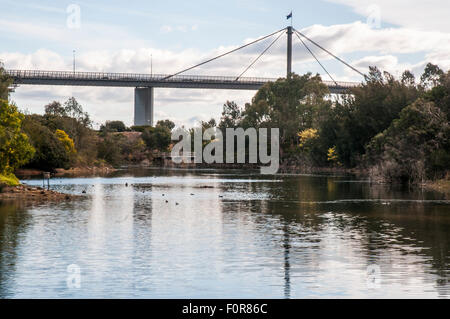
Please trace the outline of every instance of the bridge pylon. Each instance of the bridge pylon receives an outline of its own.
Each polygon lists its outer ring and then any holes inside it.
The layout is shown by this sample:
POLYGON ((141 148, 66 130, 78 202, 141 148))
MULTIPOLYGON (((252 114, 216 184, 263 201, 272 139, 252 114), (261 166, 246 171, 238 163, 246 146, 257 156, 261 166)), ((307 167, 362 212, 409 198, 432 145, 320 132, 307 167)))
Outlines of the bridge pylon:
POLYGON ((153 126, 154 122, 154 87, 149 87, 141 88, 137 87, 135 90, 135 95, 134 118, 134 126, 153 126))
POLYGON ((293 28, 294 27, 290 26, 288 27, 287 28, 287 78, 289 78, 291 77, 292 69, 292 42, 293 28))

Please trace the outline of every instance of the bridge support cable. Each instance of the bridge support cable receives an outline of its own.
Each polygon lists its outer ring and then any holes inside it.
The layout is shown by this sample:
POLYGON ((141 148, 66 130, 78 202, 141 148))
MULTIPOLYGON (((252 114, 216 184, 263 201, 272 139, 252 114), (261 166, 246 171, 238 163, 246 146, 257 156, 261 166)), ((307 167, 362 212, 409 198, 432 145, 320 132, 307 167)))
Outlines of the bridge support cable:
POLYGON ((364 74, 351 65, 335 55, 323 47, 319 44, 308 37, 299 31, 295 29, 296 34, 297 33, 319 48, 334 58, 348 67, 357 73, 365 78, 366 77, 365 74, 364 74))
POLYGON ((295 30, 295 33, 298 38, 305 47, 314 58, 317 62, 328 75, 332 81, 333 82, 338 86, 337 82, 334 79, 331 75, 323 65, 312 51, 298 34, 295 30))
MULTIPOLYGON (((258 56, 241 74, 237 77, 235 81, 238 81, 253 65, 269 50, 283 35, 285 33, 280 31, 280 33, 276 39, 258 56)), ((282 31, 284 31, 283 29, 282 31)))
POLYGON ((213 61, 235 52, 252 45, 271 37, 287 29, 285 28, 282 29, 263 37, 244 45, 232 50, 220 55, 208 60, 191 67, 166 77, 166 78, 162 79, 163 81, 171 78, 201 66, 213 61))

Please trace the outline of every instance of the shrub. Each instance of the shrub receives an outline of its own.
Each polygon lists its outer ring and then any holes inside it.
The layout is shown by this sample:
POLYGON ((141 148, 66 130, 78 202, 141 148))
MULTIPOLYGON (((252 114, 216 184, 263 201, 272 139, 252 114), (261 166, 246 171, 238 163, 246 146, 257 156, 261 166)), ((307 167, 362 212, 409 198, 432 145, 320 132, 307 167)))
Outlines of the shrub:
POLYGON ((0 100, 0 174, 8 175, 13 173, 14 170, 27 163, 32 158, 35 151, 29 142, 29 138, 22 130, 22 124, 24 117, 18 110, 16 106, 10 104, 5 100, 0 100))
POLYGON ((16 186, 20 185, 20 183, 18 179, 14 174, 10 173, 8 174, 0 174, 0 192, 2 191, 5 186, 13 187, 16 186))
POLYGON ((400 118, 394 121, 386 131, 376 136, 368 145, 365 161, 370 168, 372 177, 390 182, 398 182, 411 184, 420 183, 428 179, 434 179, 444 176, 450 165, 450 127, 446 115, 432 103, 420 99, 400 112, 400 118))
POLYGON ((31 167, 43 170, 51 171, 57 168, 63 168, 68 169, 70 166, 70 158, 69 154, 66 150, 65 146, 54 133, 30 116, 27 116, 24 121, 23 129, 27 133, 36 152, 27 167, 31 167))

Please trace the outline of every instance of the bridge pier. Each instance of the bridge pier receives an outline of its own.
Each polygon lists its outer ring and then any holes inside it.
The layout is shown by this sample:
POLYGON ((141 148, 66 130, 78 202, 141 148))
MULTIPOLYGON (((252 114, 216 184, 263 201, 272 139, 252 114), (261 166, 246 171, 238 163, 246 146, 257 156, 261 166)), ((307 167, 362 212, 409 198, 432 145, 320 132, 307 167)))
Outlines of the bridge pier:
POLYGON ((154 87, 148 87, 146 88, 135 88, 135 96, 134 119, 134 126, 153 126, 154 122, 154 87))

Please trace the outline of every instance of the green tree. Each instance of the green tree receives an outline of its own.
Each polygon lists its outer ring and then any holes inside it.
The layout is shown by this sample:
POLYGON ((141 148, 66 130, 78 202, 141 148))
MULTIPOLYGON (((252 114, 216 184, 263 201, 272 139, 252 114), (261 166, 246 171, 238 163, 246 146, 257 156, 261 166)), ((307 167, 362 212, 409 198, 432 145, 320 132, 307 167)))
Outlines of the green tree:
POLYGON ((29 138, 22 130, 22 124, 24 117, 18 110, 16 106, 10 104, 5 100, 0 100, 0 174, 5 175, 12 175, 14 170, 24 165, 32 158, 35 151, 29 142, 29 138))
POLYGON ((149 149, 152 149, 162 151, 167 151, 171 143, 171 132, 168 127, 159 125, 154 128, 146 128, 142 134, 142 138, 149 149))
POLYGON ((91 121, 88 114, 84 112, 82 107, 73 97, 65 102, 63 108, 58 102, 54 102, 47 106, 47 111, 42 120, 41 119, 41 124, 48 128, 52 132, 59 130, 66 132, 70 138, 74 141, 78 154, 77 160, 83 162, 79 165, 85 165, 94 161, 97 153, 96 147, 97 143, 97 137, 95 132, 91 128, 91 121))
POLYGON ((125 124, 121 121, 107 121, 104 126, 103 125, 100 129, 101 131, 114 132, 123 132, 127 131, 127 128, 125 124))
POLYGON ((351 90, 351 95, 346 96, 330 111, 327 119, 322 121, 320 133, 323 144, 332 147, 336 146, 336 150, 339 158, 346 167, 353 167, 359 164, 362 156, 365 152, 365 147, 371 140, 375 136, 389 127, 394 119, 398 118, 401 111, 407 106, 414 102, 419 96, 419 91, 415 86, 411 86, 411 79, 409 75, 405 74, 404 81, 398 81, 390 74, 371 67, 365 83, 351 90))
POLYGON ((108 134, 105 138, 101 139, 97 145, 97 157, 116 167, 122 164, 122 159, 120 145, 123 137, 119 135, 108 134))
POLYGON ((258 91, 253 99, 251 104, 247 104, 242 115, 243 119, 241 123, 244 128, 252 127, 257 128, 265 127, 270 128, 280 128, 280 143, 283 150, 295 149, 298 141, 298 132, 314 127, 316 123, 316 119, 320 117, 320 113, 331 107, 331 102, 325 100, 325 96, 330 93, 327 86, 323 84, 319 75, 313 76, 309 73, 302 76, 294 74, 288 79, 280 79, 275 82, 266 84, 258 91))
POLYGON ((30 116, 26 116, 22 126, 24 130, 30 138, 31 143, 36 151, 31 161, 27 166, 30 167, 48 171, 52 171, 58 168, 62 168, 66 169, 70 168, 71 160, 70 155, 67 151, 64 144, 58 139, 57 135, 48 128, 41 124, 39 120, 39 116, 32 115, 30 116))
POLYGON ((431 63, 428 63, 421 78, 421 85, 425 88, 429 89, 434 87, 438 84, 441 77, 444 73, 438 66, 431 63))
POLYGON ((221 120, 218 126, 224 133, 227 128, 237 128, 242 120, 242 111, 238 105, 234 102, 227 101, 224 105, 221 120))
POLYGON ((83 108, 74 97, 70 97, 64 104, 65 113, 69 116, 75 119, 79 122, 85 127, 90 127, 92 123, 90 119, 89 114, 83 111, 83 108))
POLYGON ((0 61, 0 99, 8 100, 9 91, 9 87, 12 85, 13 81, 10 76, 7 75, 4 68, 2 63, 0 61))
POLYGON ((372 176, 389 182, 418 183, 428 179, 442 178, 450 166, 450 126, 445 114, 431 102, 420 99, 400 112, 399 119, 394 120, 388 129, 374 137, 367 147, 367 152, 364 158, 366 163, 371 169, 372 176))
POLYGON ((70 159, 71 163, 73 163, 77 154, 77 151, 75 147, 74 142, 67 134, 67 133, 62 130, 56 130, 55 134, 59 141, 61 142, 65 149, 70 159))
POLYGON ((450 71, 445 74, 441 75, 438 82, 435 83, 437 84, 424 94, 426 99, 435 103, 441 110, 447 114, 447 117, 450 121, 450 71))
POLYGON ((169 120, 165 120, 163 121, 158 121, 157 126, 160 126, 168 128, 171 132, 175 127, 176 126, 175 123, 169 120))
POLYGON ((67 115, 66 109, 62 106, 60 102, 54 101, 53 102, 45 106, 45 112, 46 116, 64 117, 68 116, 67 115))

